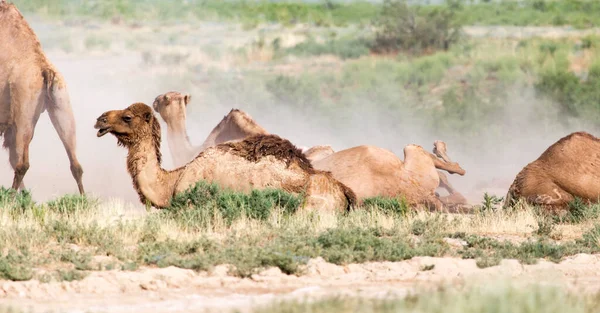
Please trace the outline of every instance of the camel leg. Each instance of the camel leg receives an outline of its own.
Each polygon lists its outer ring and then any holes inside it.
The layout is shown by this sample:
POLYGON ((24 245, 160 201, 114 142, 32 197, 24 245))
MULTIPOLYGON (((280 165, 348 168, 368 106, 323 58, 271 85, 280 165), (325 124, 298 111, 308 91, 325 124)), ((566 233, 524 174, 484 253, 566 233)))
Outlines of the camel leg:
POLYGON ((447 206, 456 205, 460 205, 467 204, 466 198, 452 187, 448 180, 447 175, 442 172, 438 170, 438 174, 440 179, 439 187, 447 190, 449 194, 448 196, 438 197, 443 204, 447 206))
POLYGON ((80 194, 84 194, 84 187, 82 181, 83 170, 76 156, 76 138, 75 121, 70 104, 63 102, 62 103, 50 104, 48 107, 48 111, 51 121, 61 140, 69 158, 71 172, 77 183, 80 194))
POLYGON ((29 146, 33 136, 33 127, 22 127, 16 126, 14 130, 14 144, 9 147, 10 159, 12 159, 11 163, 14 163, 14 177, 12 187, 13 189, 18 190, 21 186, 25 175, 29 168, 29 146))
POLYGON ((434 154, 428 153, 432 160, 433 160, 434 164, 437 169, 442 169, 448 171, 449 173, 463 175, 465 174, 465 170, 457 163, 451 161, 446 152, 447 151, 446 144, 442 141, 434 141, 434 148, 433 150, 434 154))
POLYGON ((551 181, 536 185, 535 193, 526 197, 526 201, 532 204, 541 206, 547 210, 557 213, 568 210, 568 204, 575 199, 571 194, 567 192, 551 181))
MULTIPOLYGON (((13 169, 13 171, 16 171, 17 166, 18 154, 16 153, 15 138, 15 134, 13 129, 9 128, 4 134, 4 142, 3 146, 9 150, 9 160, 10 164, 13 169)), ((19 186, 18 190, 24 190, 25 188, 24 179, 21 179, 21 182, 19 186)))

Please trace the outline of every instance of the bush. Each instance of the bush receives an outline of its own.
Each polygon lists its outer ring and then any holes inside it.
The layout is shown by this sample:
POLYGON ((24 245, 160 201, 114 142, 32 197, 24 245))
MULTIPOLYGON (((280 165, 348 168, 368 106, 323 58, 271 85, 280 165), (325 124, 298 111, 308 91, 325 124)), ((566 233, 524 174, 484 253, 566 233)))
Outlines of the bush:
POLYGON ((290 194, 281 190, 272 189, 252 190, 249 194, 236 192, 225 189, 220 189, 217 184, 200 181, 194 186, 172 198, 170 205, 163 212, 168 217, 173 218, 186 228, 192 228, 201 229, 207 227, 215 217, 220 216, 229 224, 243 216, 254 219, 264 220, 269 217, 274 209, 280 209, 289 214, 294 212, 303 202, 303 197, 290 194))
POLYGON ((595 62, 591 66, 585 79, 579 78, 578 76, 564 68, 552 69, 547 69, 541 72, 538 80, 535 85, 537 92, 550 98, 558 103, 563 113, 569 116, 582 117, 595 120, 599 117, 600 101, 600 62, 595 62))
POLYGON ((0 187, 0 208, 10 210, 11 214, 14 216, 25 213, 30 210, 35 206, 35 202, 32 200, 32 196, 29 190, 25 190, 17 191, 11 188, 0 187))
POLYGON ((391 198, 377 197, 370 198, 363 199, 363 207, 372 208, 383 212, 387 214, 400 215, 405 215, 408 211, 408 205, 404 199, 391 198))
POLYGON ((72 215, 76 212, 88 211, 93 208, 97 206, 99 200, 94 198, 89 198, 85 195, 75 194, 71 195, 69 194, 48 202, 47 205, 49 211, 54 212, 68 216, 72 215))
POLYGON ((456 14, 461 6, 456 1, 450 1, 444 6, 436 6, 425 11, 422 6, 409 6, 405 0, 385 0, 382 8, 382 12, 374 24, 378 29, 376 35, 375 42, 372 48, 375 52, 395 52, 401 50, 419 53, 424 50, 447 50, 450 46, 458 41, 461 29, 461 25, 456 17, 456 14))
POLYGON ((342 59, 354 59, 369 54, 369 47, 371 44, 366 38, 345 38, 343 39, 330 39, 323 43, 319 43, 312 39, 305 41, 283 51, 285 53, 307 57, 305 56, 334 55, 339 57, 342 59))

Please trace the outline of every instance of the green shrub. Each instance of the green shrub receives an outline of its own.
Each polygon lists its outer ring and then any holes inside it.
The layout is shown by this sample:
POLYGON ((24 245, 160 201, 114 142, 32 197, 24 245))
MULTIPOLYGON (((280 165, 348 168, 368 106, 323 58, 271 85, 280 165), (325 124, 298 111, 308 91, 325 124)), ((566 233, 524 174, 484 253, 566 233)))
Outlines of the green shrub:
POLYGON ((456 13, 460 9, 459 2, 450 1, 447 6, 437 6, 424 11, 421 6, 409 6, 405 0, 384 0, 380 16, 373 22, 377 29, 373 50, 377 52, 395 52, 401 50, 419 53, 428 50, 446 50, 459 40, 461 28, 459 21, 456 17, 456 13))
POLYGON ((31 257, 25 249, 21 251, 10 251, 5 255, 0 255, 0 278, 15 281, 23 281, 30 280, 33 276, 33 272, 30 259, 31 257))
POLYGON ((306 57, 308 56, 333 55, 340 57, 342 59, 355 59, 370 53, 370 40, 363 38, 353 38, 329 39, 323 43, 316 42, 313 38, 300 43, 290 48, 281 51, 282 54, 289 54, 306 57))
POLYGON ((367 198, 363 200, 363 207, 383 212, 387 214, 398 215, 405 215, 409 210, 408 205, 404 199, 393 198, 379 197, 373 197, 371 198, 367 198))
POLYGON ((0 209, 10 210, 11 215, 15 217, 28 211, 34 208, 35 202, 32 200, 32 196, 29 190, 25 190, 17 191, 11 188, 0 187, 0 209))
POLYGON ((263 220, 269 217, 274 209, 280 209, 287 214, 294 213, 303 202, 303 195, 296 196, 280 190, 272 189, 253 190, 248 194, 219 188, 217 184, 201 181, 172 198, 169 207, 162 211, 165 216, 176 219, 183 227, 201 229, 207 227, 217 215, 223 217, 228 224, 243 216, 253 219, 263 220))
POLYGON ((563 113, 569 116, 580 117, 590 120, 596 120, 600 115, 600 61, 597 61, 591 65, 586 79, 582 79, 565 68, 550 69, 546 69, 541 72, 535 86, 537 91, 541 94, 550 98, 558 103, 563 113))
POLYGON ((94 208, 96 208, 99 202, 97 198, 91 198, 85 195, 75 194, 68 194, 48 202, 46 204, 49 211, 58 213, 67 216, 71 216, 77 212, 85 212, 89 211, 94 208))

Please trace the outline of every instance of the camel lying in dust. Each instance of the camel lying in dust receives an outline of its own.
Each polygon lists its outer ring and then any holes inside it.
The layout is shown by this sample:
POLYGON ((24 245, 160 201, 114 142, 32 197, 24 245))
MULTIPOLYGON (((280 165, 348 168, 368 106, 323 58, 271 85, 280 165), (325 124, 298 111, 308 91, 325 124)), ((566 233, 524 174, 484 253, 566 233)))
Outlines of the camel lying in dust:
MULTIPOLYGON (((182 166, 200 152, 207 148, 223 142, 241 140, 249 136, 259 134, 269 134, 266 130, 260 126, 245 112, 235 109, 230 111, 212 131, 201 147, 194 147, 190 144, 186 129, 186 108, 191 99, 191 95, 172 91, 155 97, 153 108, 166 122, 168 129, 169 147, 176 166, 182 166)), ((445 143, 439 141, 434 144, 434 154, 428 153, 437 169, 445 169, 449 167, 457 173, 464 176, 464 170, 458 164, 451 161, 445 152, 446 148, 445 143)), ((453 188, 445 174, 438 171, 439 187, 447 190, 450 195, 442 197, 436 194, 439 200, 446 206, 467 205, 467 199, 453 188)), ((325 158, 335 153, 330 145, 319 145, 309 148, 304 148, 302 152, 307 159, 315 166, 317 161, 325 158)), ((387 155, 381 156, 384 160, 387 155)))
POLYGON ((564 213, 568 208, 569 203, 577 197, 588 203, 598 203, 600 195, 600 139, 586 132, 574 132, 560 139, 549 147, 535 160, 524 167, 516 176, 507 193, 504 204, 505 209, 514 205, 521 198, 527 203, 540 206, 553 213, 564 213))
POLYGON ((84 191, 82 180, 83 170, 76 156, 76 137, 75 122, 65 81, 62 76, 44 54, 38 38, 15 6, 4 1, 0 0, 0 36, 2 44, 0 51, 0 136, 4 137, 3 147, 9 149, 9 160, 14 172, 12 189, 25 189, 23 179, 29 168, 29 146, 34 134, 34 130, 41 113, 47 110, 52 123, 62 142, 69 158, 71 172, 77 183, 79 191, 82 195, 84 191))
POLYGON ((127 169, 133 180, 134 187, 143 203, 150 202, 154 207, 163 208, 169 205, 172 196, 184 191, 201 180, 217 183, 220 187, 248 193, 251 189, 278 188, 293 193, 306 193, 305 207, 330 210, 335 209, 347 209, 355 203, 356 197, 352 190, 333 178, 330 173, 314 169, 310 163, 295 146, 288 141, 275 135, 254 135, 237 142, 230 142, 207 148, 189 163, 170 172, 161 168, 161 155, 160 151, 161 133, 160 125, 149 106, 142 103, 135 103, 125 109, 108 111, 99 116, 94 127, 98 130, 98 138, 110 132, 118 139, 118 144, 128 148, 127 169))
MULTIPOLYGON (((175 166, 182 166, 191 160, 201 152, 208 148, 224 142, 238 141, 253 135, 266 135, 271 134, 253 120, 250 115, 238 109, 232 109, 213 129, 201 146, 192 146, 187 133, 186 122, 186 108, 191 99, 191 95, 172 91, 156 97, 153 103, 153 109, 160 115, 167 125, 167 132, 169 149, 175 166)), ((300 149, 309 161, 325 157, 333 152, 332 146, 327 145, 322 145, 309 148, 300 149)))
POLYGON ((417 206, 424 205, 430 209, 440 210, 444 208, 454 210, 455 206, 466 204, 466 199, 452 188, 448 182, 445 174, 437 171, 438 168, 464 176, 465 172, 457 163, 451 162, 446 153, 446 144, 437 140, 434 144, 434 151, 442 160, 426 151, 419 145, 409 144, 404 149, 404 163, 394 153, 388 150, 374 146, 364 145, 342 150, 314 162, 313 166, 317 169, 331 172, 336 179, 352 189, 360 202, 366 198, 379 196, 388 197, 404 197, 408 204, 417 206), (446 197, 441 197, 434 192, 438 186, 448 188, 450 195, 446 197))
MULTIPOLYGON (((453 173, 457 173, 462 176, 466 172, 456 163, 451 161, 446 152, 446 144, 441 141, 435 141, 433 151, 436 155, 426 152, 425 153, 431 158, 436 169, 450 170, 453 173)), ((448 196, 441 196, 435 192, 436 196, 445 206, 452 207, 467 205, 468 203, 467 199, 454 188, 450 183, 446 175, 442 171, 437 171, 439 178, 439 184, 436 188, 443 188, 448 192, 448 196)), ((339 166, 333 162, 325 167, 321 168, 325 163, 319 161, 335 154, 335 152, 330 145, 322 145, 313 147, 305 150, 304 153, 311 162, 315 168, 329 171, 334 167, 339 166)), ((360 146, 352 148, 351 153, 364 153, 365 149, 353 149, 367 146, 360 146)), ((342 168, 334 170, 336 172, 344 171, 347 169, 342 168)), ((386 158, 387 152, 385 152, 382 158, 386 158)), ((343 167, 350 168, 345 165, 341 165, 343 167)), ((333 161, 337 157, 332 157, 333 161)), ((374 152, 367 149, 370 153, 374 152)), ((388 151, 386 150, 377 150, 380 151, 388 151)), ((378 157, 374 155, 373 158, 378 157)), ((356 167, 352 167, 352 170, 356 167)))
POLYGON ((153 108, 163 119, 167 125, 167 129, 168 143, 172 158, 175 166, 181 166, 192 160, 201 152, 208 148, 224 142, 237 141, 253 135, 268 135, 269 133, 255 122, 249 115, 242 111, 236 109, 232 109, 211 132, 201 146, 192 146, 187 135, 186 124, 186 108, 191 99, 191 95, 177 92, 167 92, 156 97, 153 103, 153 108))

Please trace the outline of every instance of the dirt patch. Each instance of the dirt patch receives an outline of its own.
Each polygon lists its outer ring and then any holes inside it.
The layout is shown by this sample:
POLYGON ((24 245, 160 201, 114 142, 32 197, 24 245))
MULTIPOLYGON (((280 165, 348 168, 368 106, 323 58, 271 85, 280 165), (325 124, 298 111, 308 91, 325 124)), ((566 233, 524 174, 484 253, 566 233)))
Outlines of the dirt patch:
POLYGON ((536 265, 524 265, 515 260, 503 260, 500 265, 482 269, 478 268, 475 260, 448 258, 416 257, 410 260, 399 262, 378 262, 340 266, 329 263, 320 258, 309 260, 303 276, 285 275, 278 268, 270 268, 248 278, 231 277, 227 273, 228 267, 224 265, 218 266, 209 272, 200 272, 172 267, 162 268, 144 268, 134 272, 114 271, 93 272, 80 281, 43 284, 37 281, 0 283, 0 295, 3 304, 38 312, 52 310, 67 312, 99 312, 103 311, 118 312, 132 311, 141 312, 182 312, 192 310, 203 310, 221 312, 236 309, 247 311, 253 306, 284 298, 318 297, 336 295, 357 295, 373 297, 389 294, 401 296, 418 289, 432 287, 444 283, 452 283, 458 286, 467 283, 480 283, 508 279, 526 283, 532 282, 562 286, 573 291, 586 292, 600 291, 600 255, 579 254, 568 258, 559 264, 541 260, 536 265))

